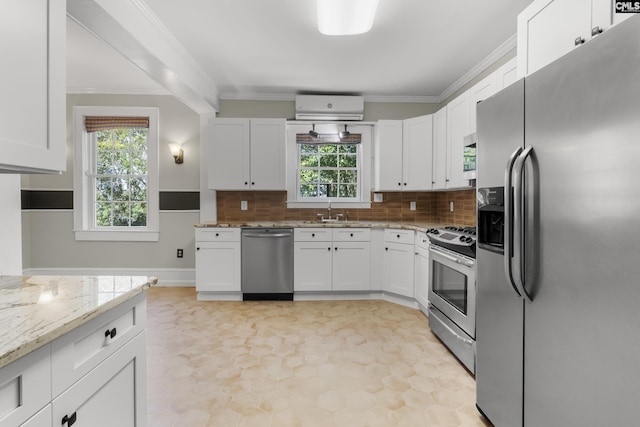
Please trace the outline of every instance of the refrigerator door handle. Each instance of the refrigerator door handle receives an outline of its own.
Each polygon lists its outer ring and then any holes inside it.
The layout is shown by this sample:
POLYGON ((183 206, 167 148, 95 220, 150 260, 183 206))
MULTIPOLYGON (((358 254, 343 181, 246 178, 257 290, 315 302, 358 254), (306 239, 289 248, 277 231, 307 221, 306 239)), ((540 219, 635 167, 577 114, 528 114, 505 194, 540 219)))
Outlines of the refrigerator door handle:
POLYGON ((520 154, 516 160, 513 169, 514 200, 513 205, 513 237, 514 259, 512 274, 515 284, 521 296, 528 302, 533 302, 530 296, 526 291, 523 280, 524 252, 523 248, 524 244, 523 238, 524 232, 524 216, 523 212, 524 208, 523 203, 524 167, 527 159, 533 151, 533 147, 528 145, 520 154))
POLYGON ((504 188, 504 269, 506 278, 513 288, 516 293, 521 296, 519 291, 514 282, 512 271, 513 231, 513 208, 512 204, 513 184, 513 170, 514 164, 523 149, 522 147, 518 147, 510 156, 505 169, 504 188))

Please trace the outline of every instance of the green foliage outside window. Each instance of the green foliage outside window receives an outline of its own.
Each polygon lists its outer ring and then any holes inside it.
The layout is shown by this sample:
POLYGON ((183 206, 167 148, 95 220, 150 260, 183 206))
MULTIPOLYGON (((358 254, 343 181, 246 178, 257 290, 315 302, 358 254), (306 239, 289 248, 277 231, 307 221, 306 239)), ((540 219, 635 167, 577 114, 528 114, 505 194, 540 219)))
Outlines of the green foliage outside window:
POLYGON ((95 188, 95 219, 97 227, 111 227, 115 226, 138 227, 147 227, 148 178, 147 173, 147 129, 121 128, 96 132, 96 165, 95 188))
POLYGON ((299 149, 299 197, 306 198, 356 198, 358 194, 358 146, 354 144, 300 144, 299 149))

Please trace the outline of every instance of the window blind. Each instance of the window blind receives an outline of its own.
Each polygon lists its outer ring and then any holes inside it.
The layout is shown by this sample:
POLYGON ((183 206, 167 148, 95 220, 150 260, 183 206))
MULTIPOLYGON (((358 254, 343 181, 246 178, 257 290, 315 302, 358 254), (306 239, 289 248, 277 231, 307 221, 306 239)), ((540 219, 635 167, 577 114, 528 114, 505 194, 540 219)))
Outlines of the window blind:
POLYGON ((361 134, 355 134, 353 133, 348 136, 344 138, 340 139, 339 134, 334 133, 332 134, 319 134, 317 138, 314 138, 308 134, 304 133, 297 133, 296 136, 296 143, 299 144, 361 144, 361 134))
POLYGON ((93 132, 121 128, 149 128, 149 117, 133 117, 111 116, 85 116, 85 127, 87 132, 93 132))

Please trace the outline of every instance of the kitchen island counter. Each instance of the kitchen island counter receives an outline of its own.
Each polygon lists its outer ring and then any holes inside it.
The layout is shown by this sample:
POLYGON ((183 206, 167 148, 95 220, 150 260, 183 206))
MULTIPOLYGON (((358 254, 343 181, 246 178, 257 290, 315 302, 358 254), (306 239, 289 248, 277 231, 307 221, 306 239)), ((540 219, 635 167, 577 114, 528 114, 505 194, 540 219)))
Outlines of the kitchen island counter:
POLYGON ((135 276, 1 276, 0 281, 0 320, 3 326, 0 338, 0 368, 5 366, 136 296, 157 283, 157 277, 135 276))

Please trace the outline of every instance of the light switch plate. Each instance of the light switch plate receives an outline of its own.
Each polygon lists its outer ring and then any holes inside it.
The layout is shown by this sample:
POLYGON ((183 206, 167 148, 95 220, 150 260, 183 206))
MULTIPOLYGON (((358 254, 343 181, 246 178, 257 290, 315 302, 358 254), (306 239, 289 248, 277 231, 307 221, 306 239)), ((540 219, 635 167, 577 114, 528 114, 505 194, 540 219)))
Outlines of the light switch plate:
POLYGON ((411 201, 410 204, 410 209, 411 211, 415 211, 416 209, 416 203, 415 201, 411 201))
POLYGON ((450 201, 450 212, 454 212, 454 202, 452 201, 450 201))
POLYGON ((374 202, 378 203, 382 203, 383 201, 383 194, 381 193, 374 193, 374 202))
POLYGON ((248 210, 248 202, 243 200, 242 202, 241 200, 241 210, 245 211, 248 210))

